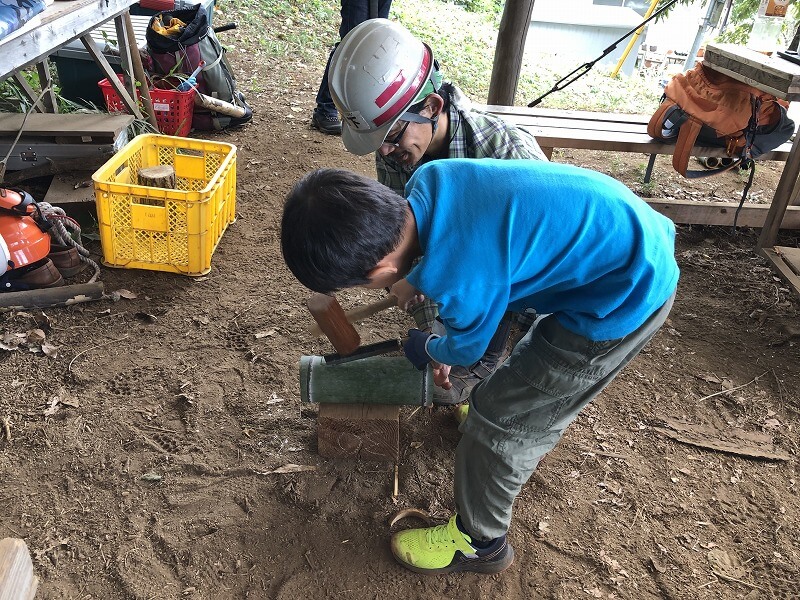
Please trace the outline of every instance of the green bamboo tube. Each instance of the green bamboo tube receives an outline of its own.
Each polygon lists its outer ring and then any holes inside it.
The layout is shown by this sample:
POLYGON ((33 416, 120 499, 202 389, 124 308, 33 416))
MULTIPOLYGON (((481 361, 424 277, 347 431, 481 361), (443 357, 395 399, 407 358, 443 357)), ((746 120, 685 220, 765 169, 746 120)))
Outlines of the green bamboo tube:
POLYGON ((430 368, 419 372, 403 356, 375 356, 340 364, 328 365, 321 356, 300 356, 300 378, 301 398, 302 402, 349 404, 355 403, 393 405, 431 405, 433 396, 433 380, 430 368))

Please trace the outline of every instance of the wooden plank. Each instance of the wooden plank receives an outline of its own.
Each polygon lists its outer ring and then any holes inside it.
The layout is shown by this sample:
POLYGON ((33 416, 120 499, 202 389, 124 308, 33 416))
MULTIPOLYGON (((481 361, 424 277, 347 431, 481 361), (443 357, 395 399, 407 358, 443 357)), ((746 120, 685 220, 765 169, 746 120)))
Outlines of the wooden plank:
POLYGON ((94 188, 92 184, 92 178, 93 171, 74 171, 67 173, 55 174, 42 201, 52 205, 65 207, 70 204, 93 204, 95 200, 94 188))
POLYGON ((4 538, 0 543, 0 600, 33 600, 38 586, 38 578, 34 575, 32 561, 26 544, 23 540, 16 538, 4 538))
POLYGON ((504 120, 512 120, 515 124, 523 126, 529 129, 536 127, 537 128, 567 129, 580 131, 609 132, 609 139, 613 139, 615 133, 630 133, 640 135, 646 135, 646 123, 603 121, 589 121, 577 119, 556 117, 518 117, 509 115, 503 116, 504 120))
MULTIPOLYGON (((674 150, 674 145, 658 141, 650 137, 647 133, 613 132, 589 129, 573 128, 528 126, 522 125, 534 135, 542 148, 566 148, 624 152, 637 152, 649 154, 662 154, 671 155, 674 150)), ((778 148, 761 156, 756 160, 769 160, 786 161, 792 144, 784 144, 778 148)), ((691 156, 726 156, 724 149, 716 147, 693 146, 691 156)))
POLYGON ((795 274, 800 274, 800 248, 788 247, 784 247, 774 247, 775 252, 781 255, 782 258, 795 274))
MULTIPOLYGON (((732 226, 738 203, 734 202, 712 202, 645 199, 649 205, 659 212, 670 218, 674 223, 728 226, 732 226)), ((739 213, 736 226, 758 228, 763 226, 770 206, 750 203, 744 203, 739 213)), ((784 216, 781 227, 785 229, 800 229, 800 207, 789 207, 784 216)))
POLYGON ((790 266, 785 261, 783 257, 787 248, 777 246, 772 248, 761 248, 760 252, 768 261, 771 268, 791 286, 793 292, 800 297, 800 278, 790 266))
POLYGON ((82 36, 99 25, 115 17, 135 4, 136 0, 74 0, 70 2, 56 2, 50 6, 33 21, 16 31, 13 36, 0 40, 0 82, 15 71, 37 63, 44 57, 73 40, 82 36))
POLYGON ((704 57, 704 64, 709 67, 781 98, 793 101, 800 100, 800 66, 776 56, 767 56, 761 53, 733 44, 710 44, 706 46, 704 57))
MULTIPOLYGON (((24 135, 38 136, 109 136, 115 138, 131 124, 134 119, 133 115, 96 113, 78 114, 80 113, 60 114, 33 113, 25 120, 24 135)), ((0 115, 0 137, 9 136, 15 136, 23 124, 24 115, 17 113, 5 113, 0 115)))
POLYGON ((352 459, 397 461, 399 457, 399 406, 393 405, 335 404, 322 404, 319 409, 317 434, 319 455, 328 458, 341 458, 352 459))
POLYGON ((520 107, 518 106, 488 105, 474 104, 476 109, 501 116, 528 117, 535 118, 539 117, 566 118, 587 121, 602 121, 624 123, 639 123, 646 125, 650 119, 650 115, 617 113, 607 113, 592 111, 520 107))

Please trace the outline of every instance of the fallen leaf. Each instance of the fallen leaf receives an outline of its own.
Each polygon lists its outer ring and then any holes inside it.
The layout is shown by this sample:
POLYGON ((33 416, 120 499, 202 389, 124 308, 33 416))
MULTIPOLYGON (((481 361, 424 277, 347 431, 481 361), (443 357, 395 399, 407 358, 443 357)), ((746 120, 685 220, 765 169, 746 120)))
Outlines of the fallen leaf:
POLYGON ((143 474, 140 478, 140 480, 151 482, 158 482, 162 480, 162 476, 154 472, 150 472, 143 474))
POLYGON ((728 553, 720 548, 714 548, 708 552, 707 557, 712 568, 712 570, 724 576, 737 579, 740 579, 747 574, 737 557, 728 553))
POLYGON ((41 344, 41 351, 47 356, 52 358, 56 358, 58 354, 57 347, 52 345, 46 344, 41 344))
POLYGON ((138 297, 137 294, 126 289, 121 289, 116 291, 117 295, 118 293, 120 297, 127 299, 135 299, 138 297))
POLYGON ((540 521, 538 524, 538 531, 543 534, 549 533, 549 523, 545 521, 540 521))
POLYGON ((410 517, 418 518, 428 525, 433 525, 430 515, 426 512, 422 510, 414 508, 406 508, 399 511, 392 516, 389 521, 389 526, 390 528, 402 519, 410 517))
POLYGON ((46 336, 43 330, 37 328, 27 332, 27 342, 33 344, 40 344, 46 340, 46 336))
POLYGON ((650 556, 649 558, 652 568, 656 571, 660 573, 666 573, 666 567, 659 561, 655 557, 650 556))
POLYGON ((133 314, 136 318, 146 323, 151 324, 157 322, 157 317, 151 314, 142 312, 137 312, 133 314))
POLYGON ((272 470, 264 472, 259 472, 259 474, 281 474, 302 472, 315 470, 316 466, 293 464, 292 462, 272 470))

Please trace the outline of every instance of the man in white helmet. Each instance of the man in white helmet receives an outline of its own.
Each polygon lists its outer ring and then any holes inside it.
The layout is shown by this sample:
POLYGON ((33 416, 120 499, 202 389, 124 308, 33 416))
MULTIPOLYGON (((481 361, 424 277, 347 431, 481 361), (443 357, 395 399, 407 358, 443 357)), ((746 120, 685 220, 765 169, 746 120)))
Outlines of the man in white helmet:
MULTIPOLYGON (((342 40, 332 58, 328 73, 331 96, 342 117, 342 139, 347 150, 359 156, 375 152, 377 180, 403 196, 406 184, 417 167, 431 160, 453 158, 547 159, 531 133, 496 116, 473 108, 469 100, 457 86, 443 80, 431 49, 401 25, 386 19, 373 19, 356 26, 342 40)), ((504 352, 513 318, 509 313, 502 321, 483 358, 473 365, 453 368, 450 376, 454 386, 445 398, 437 389, 439 403, 457 403, 466 401, 471 388, 494 370, 504 352)), ((422 330, 434 328, 437 307, 429 298, 409 310, 422 330)), ((460 421, 465 417, 465 405, 456 415, 460 421)))

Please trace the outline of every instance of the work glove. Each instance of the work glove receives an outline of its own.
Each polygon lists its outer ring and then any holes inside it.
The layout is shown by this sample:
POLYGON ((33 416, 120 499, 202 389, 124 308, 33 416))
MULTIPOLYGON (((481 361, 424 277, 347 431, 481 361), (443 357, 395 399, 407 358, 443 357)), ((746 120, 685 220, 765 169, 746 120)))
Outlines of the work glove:
POLYGON ((406 341, 403 345, 403 350, 406 357, 418 370, 424 370, 431 360, 431 358, 427 351, 426 346, 429 340, 440 337, 440 336, 424 332, 418 329, 410 329, 408 332, 408 337, 406 341))

